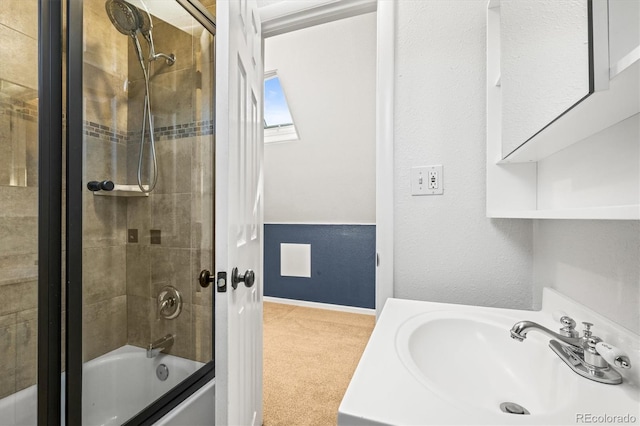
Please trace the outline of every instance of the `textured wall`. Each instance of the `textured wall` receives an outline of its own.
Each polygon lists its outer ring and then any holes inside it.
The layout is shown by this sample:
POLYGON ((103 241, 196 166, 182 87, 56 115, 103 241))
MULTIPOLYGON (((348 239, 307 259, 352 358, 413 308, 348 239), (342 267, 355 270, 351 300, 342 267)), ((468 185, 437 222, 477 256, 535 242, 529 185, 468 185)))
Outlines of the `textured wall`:
POLYGON ((570 297, 638 334, 640 330, 640 221, 574 220, 569 221, 555 220, 536 220, 534 226, 534 259, 535 305, 539 307, 542 287, 551 287, 570 297))
POLYGON ((312 225, 266 224, 264 228, 264 264, 265 270, 264 295, 284 298, 367 308, 375 308, 375 225, 312 225), (310 257, 311 269, 310 277, 288 276, 281 276, 281 243, 310 244, 310 257))
POLYGON ((265 70, 277 70, 300 137, 300 141, 266 144, 264 153, 265 223, 375 223, 375 106, 376 14, 365 14, 265 39, 265 70))
POLYGON ((485 217, 485 37, 486 1, 435 1, 403 1, 397 3, 396 52, 395 152, 395 278, 395 296, 412 299, 517 308, 532 308, 532 225, 530 220, 490 220, 485 217), (410 196, 409 174, 411 166, 442 164, 444 168, 444 195, 415 197, 410 196))

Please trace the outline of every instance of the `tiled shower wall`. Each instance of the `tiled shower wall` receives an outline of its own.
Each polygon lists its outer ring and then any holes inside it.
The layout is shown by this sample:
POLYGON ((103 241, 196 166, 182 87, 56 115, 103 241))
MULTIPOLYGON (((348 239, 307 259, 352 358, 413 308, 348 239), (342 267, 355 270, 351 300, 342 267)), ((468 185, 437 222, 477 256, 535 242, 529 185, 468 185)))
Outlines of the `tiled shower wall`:
MULTIPOLYGON (((130 39, 114 29, 105 12, 104 1, 100 0, 84 1, 84 32, 85 42, 83 75, 84 107, 84 169, 83 184, 92 180, 111 180, 123 183, 127 172, 127 140, 128 96, 125 83, 128 79, 127 50, 130 39)), ((83 195, 83 360, 89 360, 125 344, 127 319, 126 300, 126 232, 127 202, 124 198, 95 196, 87 190, 83 195)))
MULTIPOLYGON (((194 281, 204 264, 212 270, 212 204, 213 115, 208 107, 197 107, 212 89, 200 75, 213 67, 212 57, 198 53, 199 42, 163 23, 156 22, 155 34, 158 50, 175 53, 179 61, 171 68, 157 64, 153 73, 154 112, 156 119, 160 176, 156 191, 150 197, 132 198, 94 196, 86 190, 83 200, 83 322, 84 338, 83 359, 89 360, 127 343, 143 346, 169 332, 177 337, 172 353, 204 361, 211 359, 211 289, 201 290, 194 281), (183 313, 173 322, 156 318, 155 297, 159 289, 168 283, 182 290, 185 301, 183 313), (150 228, 162 231, 161 244, 151 245, 148 237, 150 228), (127 243, 127 228, 139 229, 139 243, 127 243), (198 44, 192 54, 192 43, 198 44)), ((37 22, 37 0, 1 0, 0 5, 0 43, 3 60, 0 70, 0 242, 0 296, 4 301, 0 306, 0 398, 36 383, 37 313, 37 22)), ((141 111, 139 64, 129 65, 131 39, 116 31, 106 17, 103 0, 84 1, 85 49, 84 53, 85 133, 84 181, 109 179, 119 183, 135 183, 141 111)), ((207 5, 215 8, 214 2, 206 0, 207 5)))
MULTIPOLYGON (((208 75, 214 71, 211 46, 203 45, 199 33, 189 34, 155 18, 153 32, 156 50, 168 54, 173 52, 178 60, 170 67, 162 60, 154 62, 151 69, 152 108, 154 117, 159 178, 156 187, 149 197, 132 198, 128 200, 128 229, 138 230, 138 242, 129 241, 127 247, 127 272, 128 343, 142 347, 170 332, 175 338, 175 343, 168 353, 201 361, 211 360, 212 288, 201 289, 197 282, 198 273, 205 267, 212 270, 212 225, 213 122, 208 75), (184 303, 182 313, 174 321, 159 318, 156 297, 167 284, 176 288, 182 293, 184 303), (150 231, 160 232, 160 242, 151 242, 150 231)), ((139 151, 144 83, 142 72, 131 44, 129 50, 129 98, 128 183, 135 183, 139 151)), ((145 166, 144 181, 148 182, 149 170, 145 166)), ((145 158, 149 159, 149 152, 145 150, 145 158)))
POLYGON ((35 383, 36 373, 37 311, 37 146, 37 22, 34 18, 37 14, 37 0, 3 0, 0 4, 0 54, 2 58, 0 66, 0 243, 0 306, 0 398, 35 383))

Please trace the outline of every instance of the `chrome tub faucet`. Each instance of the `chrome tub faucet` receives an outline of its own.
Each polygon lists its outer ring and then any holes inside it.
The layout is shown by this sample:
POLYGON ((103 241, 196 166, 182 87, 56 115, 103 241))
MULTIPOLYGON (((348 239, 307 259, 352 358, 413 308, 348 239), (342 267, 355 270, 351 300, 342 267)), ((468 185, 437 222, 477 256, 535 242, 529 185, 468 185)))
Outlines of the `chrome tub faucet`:
POLYGON ((573 371, 582 376, 601 383, 610 384, 622 384, 622 376, 612 366, 625 369, 631 368, 629 357, 617 348, 604 342, 598 337, 593 335, 590 329, 594 324, 583 322, 584 328, 582 338, 575 329, 575 320, 565 315, 559 319, 563 326, 557 333, 541 325, 531 321, 520 321, 511 328, 510 334, 513 339, 521 342, 525 340, 528 332, 535 331, 540 332, 550 337, 549 346, 573 371))
POLYGON ((167 334, 167 335, 155 341, 150 343, 147 347, 146 352, 146 357, 151 358, 156 357, 159 353, 168 349, 173 345, 174 341, 174 336, 171 334, 167 334))

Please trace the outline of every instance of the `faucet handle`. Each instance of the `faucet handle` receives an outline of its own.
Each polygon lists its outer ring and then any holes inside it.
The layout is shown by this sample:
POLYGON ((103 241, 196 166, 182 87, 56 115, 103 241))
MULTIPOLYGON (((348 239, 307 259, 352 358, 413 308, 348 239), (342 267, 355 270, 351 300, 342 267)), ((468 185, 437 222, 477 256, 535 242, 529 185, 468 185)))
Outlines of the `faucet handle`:
POLYGON ((614 366, 625 369, 629 369, 631 365, 629 358, 623 351, 616 347, 608 344, 604 342, 599 342, 594 346, 599 355, 603 357, 608 363, 614 366))
POLYGON ((591 337, 592 333, 590 330, 590 329, 593 325, 592 323, 586 322, 582 322, 582 323, 584 327, 583 333, 585 338, 591 337))
POLYGON ((575 320, 568 316, 564 315, 559 319, 562 326, 559 331, 563 335, 567 337, 575 338, 579 337, 579 333, 575 330, 576 324, 575 320))

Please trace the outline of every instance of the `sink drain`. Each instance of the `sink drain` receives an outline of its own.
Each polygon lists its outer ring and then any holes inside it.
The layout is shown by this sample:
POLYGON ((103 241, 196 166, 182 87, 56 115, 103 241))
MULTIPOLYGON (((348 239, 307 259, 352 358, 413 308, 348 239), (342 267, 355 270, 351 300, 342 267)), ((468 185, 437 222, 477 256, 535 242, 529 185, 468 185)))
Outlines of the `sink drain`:
POLYGON ((524 415, 528 415, 530 414, 528 410, 518 404, 511 402, 504 402, 500 404, 500 409, 504 412, 510 414, 524 415))

